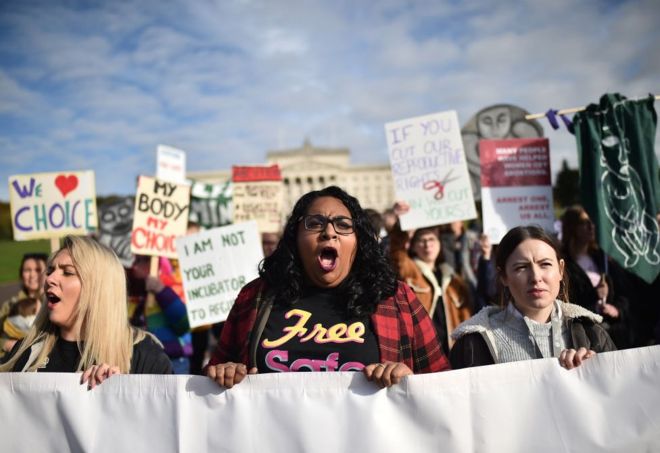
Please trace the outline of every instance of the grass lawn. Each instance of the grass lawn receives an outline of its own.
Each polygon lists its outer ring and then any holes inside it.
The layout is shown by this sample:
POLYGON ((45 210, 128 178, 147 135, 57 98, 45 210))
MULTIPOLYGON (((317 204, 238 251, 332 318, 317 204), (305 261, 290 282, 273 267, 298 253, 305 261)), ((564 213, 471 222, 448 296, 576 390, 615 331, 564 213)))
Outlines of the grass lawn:
POLYGON ((50 240, 19 241, 8 241, 4 240, 0 242, 0 283, 15 282, 19 280, 18 275, 18 268, 24 253, 31 252, 39 252, 50 253, 50 240))

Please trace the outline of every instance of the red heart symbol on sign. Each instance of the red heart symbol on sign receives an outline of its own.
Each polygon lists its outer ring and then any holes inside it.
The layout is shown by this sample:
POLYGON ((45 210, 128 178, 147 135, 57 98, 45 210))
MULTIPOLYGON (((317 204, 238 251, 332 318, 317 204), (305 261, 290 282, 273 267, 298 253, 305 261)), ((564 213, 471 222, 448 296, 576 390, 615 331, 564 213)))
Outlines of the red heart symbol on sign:
POLYGON ((77 176, 73 175, 66 176, 64 175, 60 175, 56 177, 55 182, 56 187, 58 188, 64 197, 70 192, 76 189, 78 185, 78 180, 77 176))

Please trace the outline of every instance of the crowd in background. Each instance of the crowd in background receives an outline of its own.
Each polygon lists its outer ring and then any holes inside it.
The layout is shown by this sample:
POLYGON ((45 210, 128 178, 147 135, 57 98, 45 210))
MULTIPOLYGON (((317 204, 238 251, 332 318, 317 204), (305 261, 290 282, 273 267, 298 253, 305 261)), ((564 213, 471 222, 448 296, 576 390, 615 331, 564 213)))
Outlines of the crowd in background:
MULTIPOLYGON (((296 258, 296 247, 301 247, 300 231, 322 234, 335 232, 341 240, 353 234, 357 235, 356 255, 361 262, 351 263, 343 277, 362 292, 368 292, 363 281, 354 282, 358 275, 363 279, 376 278, 362 273, 361 267, 376 266, 381 258, 398 281, 405 283, 408 287, 392 287, 377 294, 379 302, 372 311, 378 312, 385 301, 411 290, 410 295, 418 300, 426 314, 418 321, 423 325, 433 326, 443 356, 452 357, 453 367, 470 366, 494 362, 465 364, 460 355, 465 355, 466 337, 482 328, 472 317, 491 313, 490 325, 501 321, 503 328, 510 328, 502 319, 507 299, 513 296, 501 285, 505 262, 498 263, 496 259, 498 245, 480 231, 478 221, 458 222, 403 232, 398 219, 410 209, 405 202, 399 202, 383 213, 353 205, 341 192, 322 192, 290 216, 287 225, 280 235, 264 234, 262 238, 265 260, 260 274, 264 282, 277 273, 268 266, 285 266, 292 272, 299 266, 304 278, 313 277, 313 272, 296 258), (309 211, 318 197, 338 200, 346 225, 325 214, 316 214, 309 211), (361 215, 370 224, 358 233, 357 219, 361 215), (364 243, 373 239, 376 252, 364 252, 364 243), (459 341, 460 352, 452 351, 459 341)), ((572 206, 563 212, 557 238, 557 263, 561 260, 566 277, 561 283, 565 301, 582 308, 572 311, 564 307, 563 315, 591 318, 606 331, 614 345, 601 350, 623 349, 660 343, 660 327, 659 280, 650 285, 625 270, 603 252, 596 243, 594 226, 582 206, 572 206)), ((159 277, 149 275, 149 257, 138 256, 130 268, 124 269, 126 280, 126 316, 132 328, 120 330, 125 337, 144 341, 137 331, 145 331, 161 345, 170 363, 157 369, 180 374, 205 374, 204 365, 211 359, 212 366, 230 358, 235 361, 242 354, 224 354, 222 360, 210 357, 218 342, 230 348, 229 336, 221 336, 225 323, 191 329, 188 322, 177 261, 160 258, 159 277)), ((26 254, 19 266, 20 292, 0 306, 0 354, 25 353, 19 342, 36 334, 29 330, 36 321, 44 330, 49 328, 45 319, 39 320, 40 305, 50 303, 47 278, 59 268, 53 266, 55 258, 39 254, 26 254)), ((382 373, 384 386, 391 383, 385 379, 419 370, 434 371, 448 368, 444 362, 427 367, 419 366, 414 359, 394 361, 390 370, 386 361, 381 374, 377 350, 383 356, 382 340, 379 336, 379 321, 373 321, 378 346, 359 354, 372 368, 368 375, 378 380, 382 373), (405 363, 405 369, 396 367, 398 362, 405 363)), ((225 381, 212 372, 217 382, 238 382, 233 373, 249 373, 249 368, 233 368, 231 381, 225 381)), ((524 238, 549 242, 533 234, 518 240, 507 253, 507 259, 524 238)), ((360 316, 360 296, 356 296, 350 316, 360 316)), ((78 365, 79 371, 102 365, 89 360, 78 365)), ((304 301, 309 295, 306 288, 297 288, 296 297, 304 301)), ((70 254, 81 253, 74 242, 65 246, 70 254)), ((93 369, 90 374, 112 375, 110 365, 107 370, 93 369)), ((291 288, 278 287, 279 295, 293 293, 291 288)), ((235 332, 237 320, 230 315, 231 327, 235 332)), ((251 288, 250 301, 261 289, 251 288)), ((469 348, 485 348, 482 344, 469 344, 469 348)), ((129 366, 125 362, 120 372, 126 372, 129 366)), ((84 349, 83 358, 94 353, 84 349)), ((97 268, 95 272, 106 273, 105 269, 97 268)), ((318 287, 322 288, 327 285, 320 280, 318 287)), ((314 293, 315 299, 327 295, 314 293)), ((537 328, 528 323, 530 331, 537 328)))

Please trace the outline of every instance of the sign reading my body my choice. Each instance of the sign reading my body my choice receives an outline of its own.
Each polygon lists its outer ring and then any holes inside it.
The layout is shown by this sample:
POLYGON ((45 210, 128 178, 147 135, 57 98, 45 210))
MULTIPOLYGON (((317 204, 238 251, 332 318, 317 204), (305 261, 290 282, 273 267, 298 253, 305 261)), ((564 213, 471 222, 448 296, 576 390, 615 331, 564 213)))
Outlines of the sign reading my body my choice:
POLYGON ((225 320, 236 297, 243 286, 258 276, 258 264, 263 258, 260 235, 255 221, 250 221, 204 231, 200 233, 178 238, 176 244, 187 303, 188 316, 191 327, 218 322, 225 320))
POLYGON ((131 237, 131 250, 134 254, 160 256, 171 258, 177 258, 175 243, 175 238, 185 234, 187 227, 190 196, 190 187, 163 181, 150 177, 140 176, 136 194, 134 219, 131 237))
POLYGON ((405 230, 476 218, 476 212, 456 111, 448 111, 394 122, 385 125, 396 199, 407 202, 411 209, 407 214, 401 216, 401 228, 405 230))
POLYGON ((97 216, 94 171, 84 171, 82 172, 61 172, 9 176, 9 188, 14 239, 18 241, 61 237, 68 234, 85 235, 95 230, 97 225, 97 216))

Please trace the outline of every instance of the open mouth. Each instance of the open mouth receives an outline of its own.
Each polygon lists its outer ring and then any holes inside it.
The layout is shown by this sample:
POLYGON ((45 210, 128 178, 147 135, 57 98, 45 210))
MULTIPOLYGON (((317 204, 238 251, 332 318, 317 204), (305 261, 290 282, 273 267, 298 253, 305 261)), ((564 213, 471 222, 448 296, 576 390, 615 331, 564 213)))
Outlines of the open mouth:
POLYGON ((51 293, 47 293, 46 296, 46 298, 49 304, 55 304, 59 303, 61 299, 57 296, 51 293))
POLYGON ((335 269, 337 265, 337 259, 338 255, 336 250, 330 247, 326 247, 322 249, 320 254, 318 258, 319 264, 322 270, 326 272, 329 272, 335 269))

